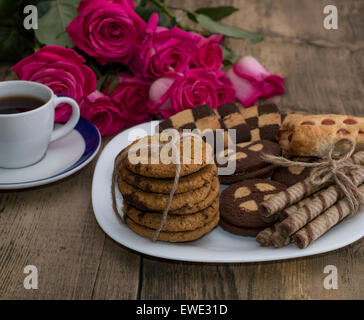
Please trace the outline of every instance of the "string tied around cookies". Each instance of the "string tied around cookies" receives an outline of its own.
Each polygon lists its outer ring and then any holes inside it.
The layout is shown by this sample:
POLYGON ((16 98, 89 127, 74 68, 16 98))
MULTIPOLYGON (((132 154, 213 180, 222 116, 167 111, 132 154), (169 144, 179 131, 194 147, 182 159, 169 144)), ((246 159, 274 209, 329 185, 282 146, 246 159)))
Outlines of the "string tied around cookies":
POLYGON ((355 150, 355 143, 350 139, 341 139, 331 148, 328 154, 322 162, 316 162, 310 163, 306 162, 294 161, 285 158, 267 154, 263 154, 262 157, 267 162, 284 167, 296 167, 313 168, 309 178, 311 184, 319 186, 333 180, 349 203, 349 206, 353 215, 359 211, 360 205, 364 203, 364 198, 353 181, 350 176, 357 170, 364 170, 364 168, 358 164, 356 164, 350 159, 355 150), (349 143, 349 148, 342 154, 340 158, 336 159, 333 158, 333 153, 337 144, 341 143, 345 142, 349 143))
POLYGON ((162 213, 162 216, 159 224, 153 235, 152 240, 154 243, 158 238, 160 233, 167 219, 169 211, 173 198, 178 186, 181 174, 180 149, 175 143, 176 138, 194 137, 198 139, 202 140, 202 137, 196 134, 189 132, 178 132, 177 136, 172 135, 172 141, 160 141, 160 140, 156 143, 147 144, 142 146, 122 150, 116 157, 114 161, 114 167, 112 177, 111 193, 112 197, 112 205, 114 212, 118 215, 120 215, 117 206, 116 195, 115 190, 118 177, 118 173, 119 167, 123 161, 130 152, 140 152, 146 150, 149 155, 149 151, 158 150, 160 153, 161 148, 167 144, 172 148, 172 160, 175 165, 175 175, 173 185, 169 194, 167 202, 165 207, 162 213))

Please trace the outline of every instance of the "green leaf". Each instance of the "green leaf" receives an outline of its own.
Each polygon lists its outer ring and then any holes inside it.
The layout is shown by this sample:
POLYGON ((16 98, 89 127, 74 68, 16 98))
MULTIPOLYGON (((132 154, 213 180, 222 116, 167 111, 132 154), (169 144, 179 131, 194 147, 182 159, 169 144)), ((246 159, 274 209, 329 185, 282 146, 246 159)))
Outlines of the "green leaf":
POLYGON ((50 1, 50 8, 39 20, 38 25, 38 29, 34 31, 37 38, 41 43, 47 45, 56 45, 64 47, 75 47, 72 41, 69 37, 66 28, 71 21, 78 15, 77 8, 80 0, 57 0, 53 1, 50 1))
POLYGON ((161 26, 166 27, 170 27, 170 20, 163 11, 159 8, 153 4, 149 7, 137 6, 135 9, 136 13, 145 21, 148 22, 148 21, 153 13, 157 13, 159 17, 158 25, 161 26))
POLYGON ((224 62, 223 60, 224 65, 233 65, 239 58, 239 56, 234 53, 231 49, 223 45, 221 47, 223 51, 224 55, 224 62))
POLYGON ((108 88, 108 92, 110 93, 114 91, 116 88, 119 82, 119 80, 117 76, 112 76, 110 84, 108 88))
POLYGON ((23 0, 0 0, 0 23, 2 23, 3 18, 7 18, 11 15, 16 14, 18 15, 19 7, 23 0))
POLYGON ((0 51, 0 61, 15 61, 20 59, 27 55, 32 53, 32 42, 23 36, 16 27, 6 27, 0 26, 0 44, 1 42, 0 51))
POLYGON ((203 28, 211 33, 222 34, 229 37, 242 39, 246 40, 249 44, 253 44, 262 41, 263 37, 259 33, 255 33, 244 30, 240 28, 226 25, 215 21, 205 15, 199 14, 195 16, 198 22, 203 28))
POLYGON ((188 11, 187 12, 187 17, 192 21, 196 23, 197 23, 196 14, 192 12, 188 11))
POLYGON ((237 8, 230 6, 221 6, 219 7, 212 7, 200 8, 195 11, 196 14, 202 14, 207 16, 216 21, 218 21, 226 17, 239 10, 237 8))

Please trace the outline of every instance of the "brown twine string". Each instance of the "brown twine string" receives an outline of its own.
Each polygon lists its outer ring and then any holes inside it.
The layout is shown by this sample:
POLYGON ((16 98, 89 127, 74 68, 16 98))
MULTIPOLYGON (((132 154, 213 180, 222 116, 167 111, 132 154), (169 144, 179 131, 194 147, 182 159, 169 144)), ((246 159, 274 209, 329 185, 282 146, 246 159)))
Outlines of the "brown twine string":
POLYGON ((297 161, 292 161, 285 158, 267 154, 263 154, 262 157, 265 161, 285 167, 290 167, 295 166, 300 167, 315 168, 311 171, 310 178, 310 182, 314 185, 322 185, 331 180, 333 180, 339 188, 344 196, 346 196, 352 215, 357 213, 362 203, 364 203, 364 198, 358 189, 358 188, 353 182, 349 175, 351 170, 363 170, 363 167, 349 160, 355 150, 355 145, 353 141, 349 139, 342 139, 335 144, 331 149, 323 162, 319 162, 309 163, 297 161), (336 145, 344 141, 349 142, 350 148, 339 159, 335 160, 331 157, 336 145))
MULTIPOLYGON (((171 146, 173 150, 172 155, 174 155, 176 159, 173 159, 176 166, 174 181, 173 185, 170 192, 167 203, 163 211, 161 219, 158 227, 153 235, 152 240, 154 243, 158 238, 160 233, 167 219, 169 210, 176 190, 178 186, 180 177, 181 170, 180 157, 180 150, 172 142, 171 146)), ((116 194, 115 192, 116 182, 119 176, 119 167, 123 160, 125 159, 129 152, 141 150, 144 147, 151 149, 155 147, 161 148, 161 147, 170 142, 159 141, 158 145, 152 145, 154 144, 139 147, 137 148, 132 148, 127 151, 123 150, 117 155, 114 161, 114 167, 112 177, 111 193, 112 195, 112 206, 114 211, 117 215, 121 215, 117 207, 116 194)), ((179 133, 179 138, 189 136, 193 136, 202 139, 201 137, 195 134, 191 133, 179 133)))

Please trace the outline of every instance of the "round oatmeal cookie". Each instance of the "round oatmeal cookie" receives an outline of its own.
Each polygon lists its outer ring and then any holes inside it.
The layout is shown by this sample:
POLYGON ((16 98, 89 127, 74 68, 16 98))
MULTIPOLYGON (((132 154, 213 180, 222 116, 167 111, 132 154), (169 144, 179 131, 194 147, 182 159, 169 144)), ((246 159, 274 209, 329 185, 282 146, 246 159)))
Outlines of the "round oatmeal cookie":
POLYGON ((179 215, 186 215, 195 213, 204 209, 210 206, 215 200, 215 199, 219 197, 220 185, 219 181, 217 177, 215 177, 212 182, 211 185, 211 189, 207 197, 196 204, 192 206, 188 205, 185 206, 177 210, 170 210, 169 212, 170 214, 179 215))
MULTIPOLYGON (((125 159, 125 166, 131 171, 142 176, 156 178, 175 178, 176 166, 172 158, 172 151, 165 145, 163 145, 163 136, 165 138, 165 132, 142 138, 136 141, 123 150, 128 153, 125 159)), ((189 175, 200 170, 209 164, 213 164, 212 149, 210 145, 206 143, 201 139, 193 136, 179 138, 180 152, 180 158, 181 168, 180 175, 183 176, 189 175)))
MULTIPOLYGON (((158 238, 159 241, 170 242, 184 242, 196 240, 200 238, 210 231, 215 228, 219 221, 219 214, 216 214, 210 221, 203 226, 194 230, 178 232, 161 231, 158 238)), ((136 223, 126 215, 125 220, 128 227, 136 233, 144 237, 151 238, 153 237, 155 230, 153 229, 142 226, 136 223)))
MULTIPOLYGON (((134 187, 123 180, 119 176, 118 182, 119 190, 126 202, 132 204, 133 206, 142 210, 163 211, 168 201, 169 195, 167 194, 145 192, 141 190, 134 187)), ((207 183, 200 188, 187 192, 183 193, 175 194, 172 201, 171 200, 170 209, 172 211, 177 210, 186 207, 192 207, 207 197, 211 189, 211 184, 207 183)))
MULTIPOLYGON (((122 164, 119 168, 119 174, 124 181, 133 186, 144 191, 148 192, 169 194, 172 188, 175 179, 161 179, 145 177, 134 173, 128 169, 122 164)), ((217 173, 217 168, 215 164, 210 164, 196 172, 190 175, 182 177, 180 179, 175 194, 186 192, 200 188, 204 185, 211 182, 217 173)))
MULTIPOLYGON (((162 231, 176 232, 181 231, 187 231, 194 230, 198 228, 202 227, 216 216, 216 214, 219 214, 219 200, 216 198, 212 205, 200 211, 193 214, 187 215, 176 215, 168 214, 168 217, 162 229, 162 231)), ((128 217, 136 223, 145 227, 153 229, 157 229, 160 223, 163 214, 152 212, 145 212, 130 206, 131 205, 124 205, 123 211, 128 217)))
POLYGON ((260 203, 277 193, 286 189, 286 186, 275 181, 260 179, 252 179, 251 180, 247 180, 232 185, 223 191, 220 196, 220 213, 222 218, 228 223, 238 227, 253 228, 262 228, 270 226, 273 222, 267 222, 262 219, 262 214, 260 206, 260 203))
POLYGON ((224 219, 220 218, 219 225, 226 231, 233 234, 244 236, 252 237, 256 237, 258 233, 265 229, 266 228, 252 228, 242 227, 238 227, 227 222, 224 219))

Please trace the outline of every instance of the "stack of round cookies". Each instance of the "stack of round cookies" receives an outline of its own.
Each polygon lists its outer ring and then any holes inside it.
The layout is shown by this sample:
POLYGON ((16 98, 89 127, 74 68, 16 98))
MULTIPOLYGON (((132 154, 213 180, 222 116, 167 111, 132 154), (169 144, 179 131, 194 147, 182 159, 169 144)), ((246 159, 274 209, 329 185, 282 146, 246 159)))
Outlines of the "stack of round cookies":
MULTIPOLYGON (((216 165, 212 161, 210 146, 200 139, 190 137, 189 142, 180 141, 181 161, 179 182, 169 208, 167 219, 159 233, 158 240, 172 242, 182 242, 194 240, 199 238, 214 228, 219 223, 219 184, 216 165), (187 148, 191 152, 186 152, 187 148)), ((138 160, 137 162, 129 152, 120 165, 119 172, 118 186, 124 200, 123 210, 126 224, 135 232, 144 237, 152 238, 160 224, 163 211, 166 207, 176 174, 176 164, 163 161, 160 147, 154 150, 149 146, 152 144, 150 136, 139 140, 126 149, 135 147, 148 146, 147 158, 143 160, 141 154, 137 152, 138 160)))

